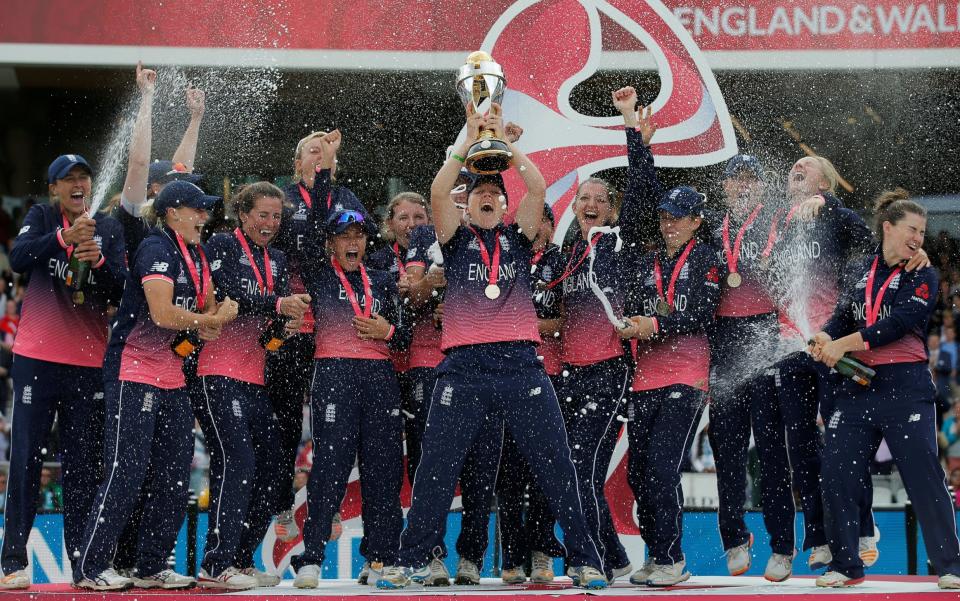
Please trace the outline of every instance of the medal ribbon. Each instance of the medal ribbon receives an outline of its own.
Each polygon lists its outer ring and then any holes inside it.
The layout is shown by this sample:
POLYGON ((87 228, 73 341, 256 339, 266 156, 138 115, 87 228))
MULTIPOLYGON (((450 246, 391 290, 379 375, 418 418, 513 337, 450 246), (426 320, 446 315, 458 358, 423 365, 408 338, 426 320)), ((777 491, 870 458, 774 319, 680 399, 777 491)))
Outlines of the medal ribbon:
POLYGON ((474 234, 477 239, 483 264, 488 268, 488 285, 495 286, 497 284, 501 250, 499 238, 499 232, 495 232, 495 246, 492 261, 488 251, 480 235, 473 227, 468 225, 467 228, 474 234))
POLYGON ((749 216, 747 220, 741 225, 737 234, 732 251, 730 247, 730 218, 729 213, 726 214, 723 221, 722 231, 723 249, 727 260, 728 270, 731 273, 737 273, 737 268, 744 236, 746 231, 756 218, 764 205, 758 204, 749 216))
POLYGON ((207 283, 211 281, 210 276, 210 269, 204 252, 201 247, 197 246, 197 251, 200 257, 202 273, 198 273, 197 267, 189 250, 182 237, 178 232, 174 232, 182 256, 185 262, 197 295, 197 307, 201 313, 204 310, 208 289, 207 283))
POLYGON ((574 257, 572 253, 570 258, 563 272, 559 278, 551 282, 546 285, 547 289, 551 289, 562 282, 575 272, 584 261, 589 254, 591 250, 596 244, 598 240, 602 237, 603 233, 597 233, 588 243, 583 254, 579 259, 576 264, 571 266, 574 257))
POLYGON ((664 300, 672 310, 674 307, 675 285, 680 272, 697 240, 692 238, 688 243, 673 269, 665 298, 663 289, 662 274, 658 256, 654 257, 654 278, 659 298, 664 300))
POLYGON ((397 263, 399 276, 402 277, 406 275, 406 271, 404 263, 399 251, 399 246, 398 242, 395 242, 392 247, 397 263))
POLYGON ((902 269, 899 265, 889 275, 878 291, 875 306, 872 294, 876 271, 878 266, 879 258, 879 254, 874 260, 870 271, 867 278, 865 293, 865 321, 867 327, 873 326, 876 322, 880 311, 883 297, 892 280, 899 274, 902 269))
POLYGON ((255 277, 258 283, 258 289, 265 294, 272 294, 274 287, 274 279, 267 248, 263 249, 264 262, 266 277, 266 287, 264 287, 264 279, 255 261, 249 245, 244 234, 239 227, 233 231, 251 265, 255 277))
MULTIPOLYGON (((769 257, 776 242, 778 237, 778 221, 783 212, 783 209, 779 209, 772 221, 768 236, 767 244, 762 252, 762 257, 769 257)), ((799 207, 799 204, 794 206, 788 211, 784 226, 784 230, 786 230, 799 207)))
MULTIPOLYGON (((301 196, 308 208, 312 209, 312 201, 309 193, 307 190, 305 185, 302 182, 298 184, 301 196)), ((332 202, 332 190, 328 192, 327 203, 327 209, 329 210, 331 206, 332 202)))
MULTIPOLYGON (((70 225, 65 213, 61 212, 62 221, 64 230, 69 229, 70 225)), ((74 245, 70 244, 66 249, 66 254, 68 261, 71 257, 72 253, 74 249, 74 245)))
POLYGON ((342 285, 346 291, 354 312, 357 317, 361 317, 370 318, 372 310, 373 299, 369 277, 362 263, 359 267, 366 301, 366 305, 361 309, 359 301, 340 264, 336 257, 333 257, 331 263, 342 285))

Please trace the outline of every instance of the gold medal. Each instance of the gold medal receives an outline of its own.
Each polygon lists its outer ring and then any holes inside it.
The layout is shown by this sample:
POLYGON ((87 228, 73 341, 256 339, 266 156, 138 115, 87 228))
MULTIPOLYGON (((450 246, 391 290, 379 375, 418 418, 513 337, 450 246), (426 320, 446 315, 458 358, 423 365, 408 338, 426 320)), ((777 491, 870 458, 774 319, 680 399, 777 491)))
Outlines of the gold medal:
POLYGON ((72 300, 75 304, 79 305, 84 304, 85 296, 82 290, 75 290, 72 295, 72 300))
POLYGON ((728 274, 726 279, 726 283, 729 288, 737 288, 741 286, 742 282, 742 276, 737 272, 732 272, 728 274))
POLYGON ((486 287, 484 291, 485 295, 488 299, 493 300, 497 299, 500 295, 501 291, 499 286, 495 284, 491 284, 486 287))
POLYGON ((655 310, 658 315, 665 317, 669 315, 673 310, 665 300, 661 298, 656 301, 655 310))

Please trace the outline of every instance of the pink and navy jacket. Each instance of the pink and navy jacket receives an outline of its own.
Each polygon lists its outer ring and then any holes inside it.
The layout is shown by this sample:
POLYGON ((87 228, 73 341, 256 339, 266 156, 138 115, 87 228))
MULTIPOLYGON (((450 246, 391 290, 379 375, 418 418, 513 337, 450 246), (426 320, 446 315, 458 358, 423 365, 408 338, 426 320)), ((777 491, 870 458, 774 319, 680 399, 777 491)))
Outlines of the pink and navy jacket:
MULTIPOLYGON (((322 170, 316 174, 313 187, 309 188, 301 181, 284 187, 287 203, 283 211, 280 228, 271 246, 283 252, 287 259, 291 293, 305 293, 306 289, 302 276, 303 266, 306 262, 327 260, 324 253, 326 232, 323 226, 329 214, 339 210, 355 210, 367 215, 366 209, 353 192, 343 186, 331 186, 330 170, 322 170), (311 219, 313 213, 317 213, 316 220, 311 219)), ((309 310, 305 317, 300 333, 313 333, 313 314, 309 310)))
POLYGON ((795 218, 786 224, 789 212, 783 212, 779 234, 772 251, 771 269, 776 273, 771 281, 772 291, 786 303, 780 313, 783 335, 796 336, 796 327, 789 321, 791 303, 801 303, 813 331, 819 330, 828 319, 837 303, 843 270, 849 261, 871 253, 876 243, 872 233, 859 215, 843 206, 837 198, 828 193, 823 193, 825 204, 816 219, 805 223, 795 218), (800 291, 800 299, 792 295, 797 292, 786 287, 795 277, 804 277, 808 283, 800 291))
POLYGON ((444 301, 444 316, 442 334, 442 348, 445 353, 453 348, 487 343, 528 341, 535 344, 540 342, 536 313, 532 301, 530 266, 532 257, 531 243, 516 224, 499 225, 489 230, 471 226, 482 239, 491 258, 498 238, 501 252, 497 281, 501 294, 495 299, 487 298, 484 291, 489 282, 489 270, 483 261, 477 236, 465 225, 460 225, 449 241, 441 246, 445 264, 445 276, 448 283, 444 301))
MULTIPOLYGON (((185 310, 198 313, 197 291, 186 263, 180 252, 173 231, 165 227, 152 229, 134 254, 104 366, 104 377, 145 384, 164 389, 184 388, 183 359, 170 348, 178 332, 157 326, 152 319, 144 291, 144 284, 155 279, 173 284, 173 304, 185 310)), ((191 246, 188 251, 196 273, 202 278, 203 264, 199 246, 191 246)), ((204 284, 204 289, 211 289, 213 281, 209 280, 204 284)))
POLYGON ((206 342, 200 354, 197 374, 201 376, 214 375, 227 377, 257 385, 264 385, 266 350, 259 343, 260 336, 273 319, 282 317, 279 311, 280 299, 290 293, 284 253, 278 249, 268 248, 266 253, 269 257, 274 283, 272 292, 267 290, 265 252, 241 231, 265 285, 260 286, 249 259, 234 232, 215 234, 205 246, 218 300, 222 301, 227 296, 238 302, 238 317, 225 326, 218 340, 206 342))
MULTIPOLYGON (((555 278, 561 273, 565 265, 564 256, 559 247, 550 243, 545 249, 533 255, 531 270, 534 281, 534 293, 533 297, 537 318, 550 320, 562 318, 562 286, 550 286, 555 278)), ((543 337, 542 342, 538 348, 538 353, 543 359, 544 368, 547 374, 553 376, 559 375, 563 372, 562 345, 560 335, 543 337)))
MULTIPOLYGON (((395 242, 384 246, 367 257, 366 264, 369 268, 389 272, 398 283, 400 278, 405 272, 409 251, 395 242)), ((407 371, 411 368, 410 361, 410 350, 395 351, 392 356, 395 372, 402 373, 407 371)))
POLYGON ((114 218, 98 213, 93 217, 96 222, 95 239, 101 249, 102 257, 92 268, 85 289, 85 303, 74 305, 72 292, 65 283, 71 248, 65 244, 62 237, 63 219, 59 205, 34 205, 27 214, 9 257, 12 271, 28 275, 29 281, 23 300, 19 330, 13 348, 14 354, 40 360, 77 366, 99 368, 103 365, 108 333, 107 305, 119 303, 127 270, 124 258, 124 242, 122 228, 114 218))
MULTIPOLYGON (((594 272, 601 289, 605 290, 615 312, 622 311, 627 285, 631 277, 629 266, 634 263, 644 241, 645 226, 655 220, 656 210, 664 191, 654 171, 654 160, 649 148, 643 144, 642 135, 632 128, 627 128, 628 186, 624 196, 618 223, 624 249, 619 253, 614 252, 615 238, 612 234, 599 235, 595 243, 596 253, 594 272)), ((588 241, 580 237, 565 257, 563 270, 553 277, 563 277, 561 292, 563 296, 565 319, 561 333, 563 362, 574 366, 586 366, 623 355, 623 349, 619 336, 607 318, 601 303, 590 287, 589 272, 588 241)))
MULTIPOLYGON (((442 300, 440 291, 434 296, 424 306, 407 314, 412 332, 412 337, 409 353, 409 368, 434 368, 445 358, 441 348, 441 330, 436 327, 433 317, 434 310, 442 300)), ((422 267, 428 271, 433 264, 429 252, 430 247, 436 242, 435 228, 431 225, 423 225, 412 229, 410 236, 410 247, 407 252, 405 265, 422 267)))
POLYGON ((830 319, 822 329, 834 339, 859 331, 868 350, 853 352, 853 357, 870 366, 878 366, 907 363, 924 363, 929 359, 926 344, 926 328, 935 306, 939 282, 935 270, 929 267, 908 273, 899 266, 892 268, 887 265, 881 252, 851 263, 848 267, 851 276, 830 319), (871 290, 871 304, 877 320, 869 324, 866 303, 868 279, 875 260, 877 264, 871 290), (886 283, 886 289, 877 305, 879 291, 886 283))
POLYGON ((666 297, 673 271, 683 253, 683 248, 673 257, 666 257, 662 249, 643 256, 636 267, 627 298, 625 316, 641 315, 654 318, 656 335, 649 341, 630 341, 635 347, 635 367, 632 391, 651 390, 677 384, 687 385, 705 391, 708 386, 710 351, 706 331, 712 321, 720 296, 720 278, 722 271, 714 247, 703 242, 696 242, 677 274, 673 299, 674 310, 667 316, 657 315, 658 288, 655 279, 655 261, 659 261, 663 292, 666 297))

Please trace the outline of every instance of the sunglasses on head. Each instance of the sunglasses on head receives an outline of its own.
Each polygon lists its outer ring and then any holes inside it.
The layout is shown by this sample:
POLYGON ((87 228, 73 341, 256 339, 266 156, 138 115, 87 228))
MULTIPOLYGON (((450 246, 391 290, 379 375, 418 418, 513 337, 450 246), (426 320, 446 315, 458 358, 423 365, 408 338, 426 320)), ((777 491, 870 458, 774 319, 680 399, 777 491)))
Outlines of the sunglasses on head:
POLYGON ((364 215, 357 211, 344 211, 338 218, 337 223, 339 224, 362 223, 364 222, 364 215))

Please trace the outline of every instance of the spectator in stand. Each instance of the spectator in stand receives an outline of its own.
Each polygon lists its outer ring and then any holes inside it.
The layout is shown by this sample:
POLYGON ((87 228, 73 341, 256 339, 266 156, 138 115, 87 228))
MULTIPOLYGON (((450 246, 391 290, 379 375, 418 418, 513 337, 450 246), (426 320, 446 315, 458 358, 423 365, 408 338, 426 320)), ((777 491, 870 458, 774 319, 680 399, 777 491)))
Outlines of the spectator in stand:
POLYGON ((63 493, 61 485, 55 480, 52 468, 44 467, 41 472, 40 481, 40 487, 37 507, 41 510, 61 510, 63 507, 63 493))
POLYGON ((954 495, 955 503, 956 507, 960 508, 960 469, 955 469, 950 472, 949 483, 951 489, 954 495))
POLYGON ((953 403, 953 411, 945 417, 941 430, 942 438, 946 447, 947 469, 952 472, 953 470, 960 469, 960 402, 953 403))
POLYGON ((14 299, 6 300, 4 317, 0 318, 0 347, 5 351, 11 351, 19 325, 20 318, 18 304, 14 299))
POLYGON ((10 239, 13 233, 13 221, 11 217, 3 207, 3 200, 0 196, 0 244, 6 246, 10 239))
POLYGON ((294 476, 293 485, 294 491, 297 492, 304 488, 307 484, 309 479, 310 467, 298 467, 294 476))
POLYGON ((0 472, 0 511, 3 511, 5 508, 6 495, 7 483, 7 476, 6 472, 0 472))

